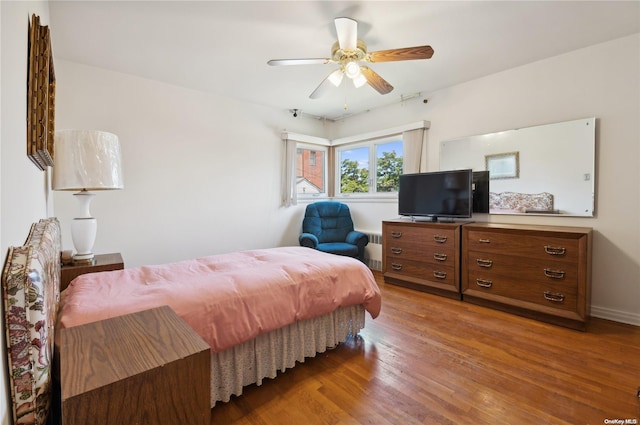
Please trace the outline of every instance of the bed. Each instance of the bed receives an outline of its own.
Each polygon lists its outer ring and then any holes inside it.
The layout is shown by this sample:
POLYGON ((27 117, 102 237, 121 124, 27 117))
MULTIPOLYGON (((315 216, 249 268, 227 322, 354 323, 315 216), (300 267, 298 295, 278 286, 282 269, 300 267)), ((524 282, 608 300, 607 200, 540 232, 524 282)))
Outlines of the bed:
MULTIPOLYGON (((50 268, 33 282, 29 279, 20 285, 23 298, 36 285, 47 300, 47 315, 44 325, 49 331, 46 343, 46 353, 31 362, 52 358, 50 348, 53 323, 60 327, 69 327, 167 304, 211 346, 211 405, 229 400, 232 395, 240 395, 244 386, 251 384, 261 385, 263 378, 274 378, 278 373, 341 343, 364 327, 366 311, 373 318, 378 316, 381 306, 381 295, 371 271, 357 259, 329 254, 303 247, 286 247, 230 253, 174 263, 83 275, 73 280, 66 290, 59 294, 59 224, 55 218, 36 223, 33 228, 42 228, 52 246, 39 256, 50 268)), ((34 412, 25 423, 44 423, 36 421, 48 407, 43 398, 43 405, 31 404, 27 410, 34 412)), ((19 418, 22 403, 19 397, 14 397, 14 414, 19 418)), ((36 392, 46 394, 49 384, 43 381, 36 392)), ((6 259, 5 271, 14 267, 10 257, 6 259)), ((31 269, 27 258, 24 269, 31 269)), ((10 312, 5 320, 13 318, 10 312)))
POLYGON ((553 194, 546 192, 536 193, 502 192, 498 193, 494 192, 489 192, 489 205, 490 213, 495 214, 533 213, 545 213, 549 214, 558 213, 554 208, 554 198, 553 194))

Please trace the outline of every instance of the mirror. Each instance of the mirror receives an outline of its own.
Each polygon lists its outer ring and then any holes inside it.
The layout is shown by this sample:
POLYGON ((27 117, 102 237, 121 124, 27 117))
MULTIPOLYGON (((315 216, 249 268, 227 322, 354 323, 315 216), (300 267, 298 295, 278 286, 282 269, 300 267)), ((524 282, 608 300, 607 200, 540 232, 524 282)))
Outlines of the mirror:
POLYGON ((440 142, 440 171, 470 168, 475 172, 489 170, 489 214, 555 214, 563 216, 593 216, 595 212, 595 117, 504 131, 440 142))

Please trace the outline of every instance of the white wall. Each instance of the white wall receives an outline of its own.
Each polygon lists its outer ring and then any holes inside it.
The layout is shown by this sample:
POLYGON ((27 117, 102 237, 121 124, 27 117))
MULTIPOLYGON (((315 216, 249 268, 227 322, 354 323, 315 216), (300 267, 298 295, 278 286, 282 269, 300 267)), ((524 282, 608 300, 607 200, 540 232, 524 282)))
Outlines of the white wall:
MULTIPOLYGON (((122 252, 126 267, 167 262, 230 251, 296 244, 302 215, 299 208, 280 208, 283 144, 281 130, 300 131, 300 126, 315 133, 324 133, 321 121, 301 117, 293 118, 287 110, 279 111, 119 73, 58 60, 56 64, 57 84, 57 128, 77 128, 107 130, 119 135, 124 161, 124 190, 98 192, 92 204, 92 213, 98 220, 98 233, 94 253, 122 252)), ((55 212, 66 230, 76 213, 76 205, 71 192, 54 192, 55 212)), ((65 231, 62 238, 65 248, 72 249, 70 233, 65 231)))
MULTIPOLYGON (((439 169, 439 142, 473 135, 595 116, 597 120, 596 189, 596 218, 496 216, 479 215, 473 219, 480 221, 580 226, 592 227, 594 231, 592 315, 640 325, 640 196, 640 34, 631 36, 534 63, 424 95, 430 100, 425 105, 421 99, 351 117, 335 125, 329 138, 338 138, 420 120, 431 121, 431 127, 428 131, 428 170, 439 169)), ((383 219, 395 216, 396 211, 381 204, 376 218, 367 204, 352 204, 353 213, 368 217, 366 226, 373 226, 383 219)))
MULTIPOLYGON (((47 180, 46 173, 36 168, 26 155, 26 104, 28 41, 28 29, 31 13, 40 16, 42 25, 48 24, 49 12, 47 3, 34 1, 23 2, 1 1, 0 6, 0 41, 1 45, 0 54, 1 71, 0 76, 0 247, 3 262, 9 246, 21 245, 25 240, 32 223, 47 216, 47 180)), ((0 352, 1 359, 0 380, 3 384, 0 390, 0 420, 3 425, 10 423, 11 412, 9 408, 9 389, 6 375, 7 371, 5 330, 3 325, 0 352)))

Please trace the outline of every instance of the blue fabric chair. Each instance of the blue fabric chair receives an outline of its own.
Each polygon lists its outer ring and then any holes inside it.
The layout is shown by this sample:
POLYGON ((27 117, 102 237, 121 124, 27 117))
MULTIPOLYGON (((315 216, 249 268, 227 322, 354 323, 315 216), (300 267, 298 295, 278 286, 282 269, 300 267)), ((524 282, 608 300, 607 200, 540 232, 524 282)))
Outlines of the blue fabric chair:
POLYGON ((322 201, 307 205, 302 227, 302 232, 299 238, 300 245, 320 250, 325 252, 357 258, 364 263, 364 249, 369 240, 367 235, 359 231, 355 231, 349 208, 346 204, 330 201, 322 201))

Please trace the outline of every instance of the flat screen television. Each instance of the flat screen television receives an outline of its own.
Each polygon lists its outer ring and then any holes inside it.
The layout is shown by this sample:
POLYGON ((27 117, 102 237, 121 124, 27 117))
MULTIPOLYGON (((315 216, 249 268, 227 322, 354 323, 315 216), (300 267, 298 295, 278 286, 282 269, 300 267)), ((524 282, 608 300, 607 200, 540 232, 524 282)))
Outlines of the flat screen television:
POLYGON ((415 219, 437 221, 440 217, 451 220, 459 218, 468 218, 472 216, 472 169, 445 171, 400 175, 399 186, 398 196, 399 214, 403 216, 409 216, 415 219))
POLYGON ((489 171, 474 171, 472 177, 473 203, 473 207, 472 209, 473 213, 489 213, 489 171))

